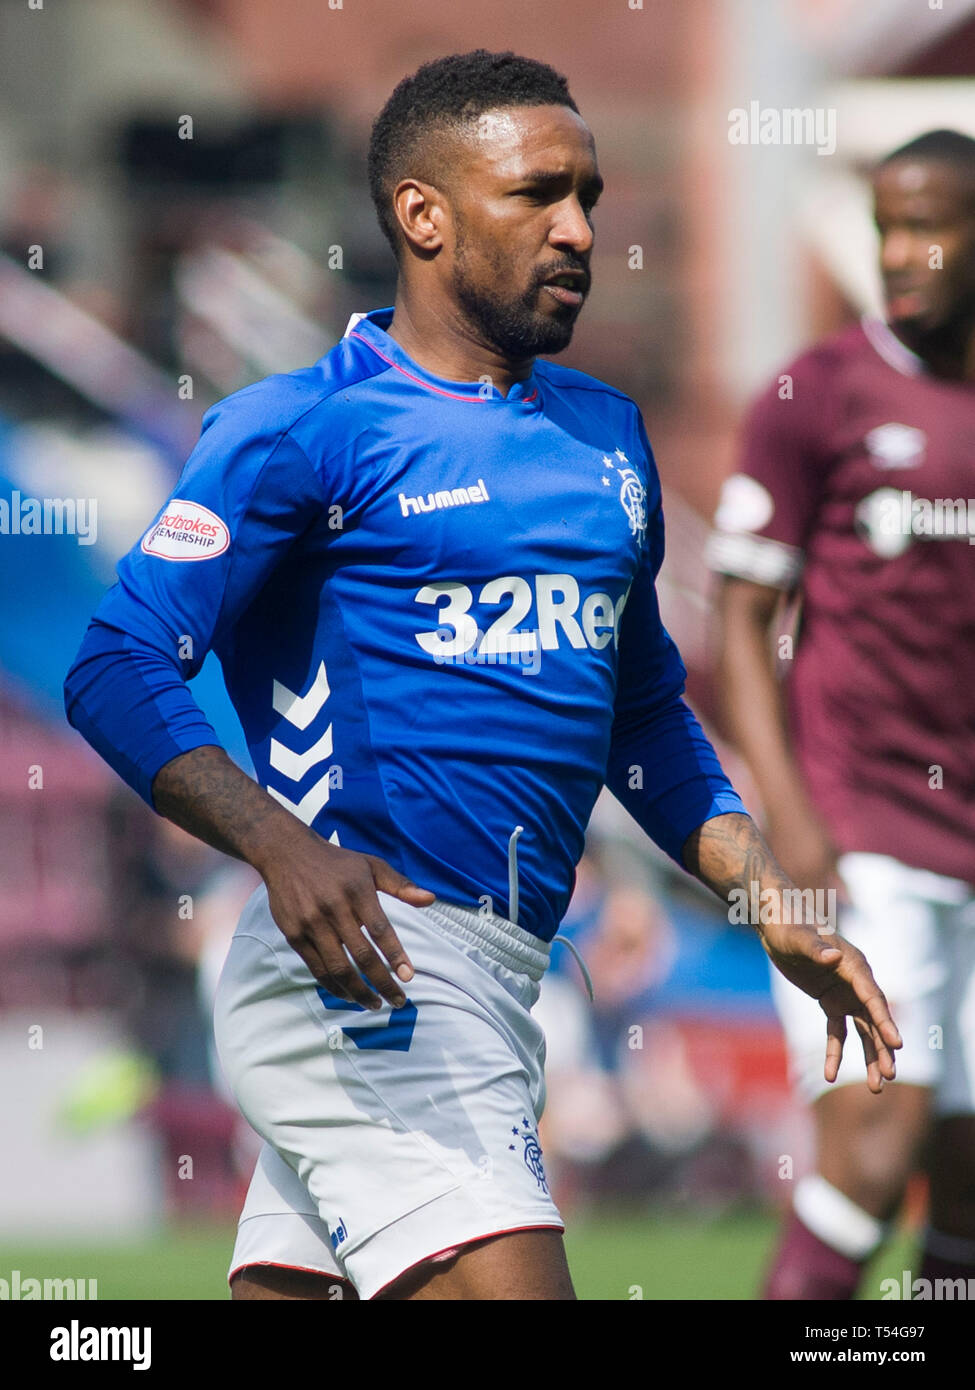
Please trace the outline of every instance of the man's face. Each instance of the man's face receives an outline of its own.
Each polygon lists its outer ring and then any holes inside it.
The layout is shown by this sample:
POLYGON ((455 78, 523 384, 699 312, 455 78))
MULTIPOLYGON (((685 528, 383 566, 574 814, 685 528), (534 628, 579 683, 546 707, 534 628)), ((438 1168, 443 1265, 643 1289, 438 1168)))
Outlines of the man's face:
POLYGON ((449 277, 448 289, 479 335, 509 359, 561 352, 567 346, 591 281, 589 262, 594 239, 590 214, 602 188, 592 136, 582 119, 566 106, 508 108, 483 114, 474 124, 470 137, 459 146, 462 162, 453 174, 449 204, 452 235, 445 235, 442 268, 449 277), (565 287, 551 286, 551 281, 562 272, 570 277, 565 287))
POLYGON ((975 301, 975 184, 953 165, 935 160, 904 157, 881 169, 874 177, 875 218, 881 241, 880 262, 889 321, 925 332, 933 331, 972 311, 975 301), (941 268, 937 268, 936 246, 941 249, 941 268))

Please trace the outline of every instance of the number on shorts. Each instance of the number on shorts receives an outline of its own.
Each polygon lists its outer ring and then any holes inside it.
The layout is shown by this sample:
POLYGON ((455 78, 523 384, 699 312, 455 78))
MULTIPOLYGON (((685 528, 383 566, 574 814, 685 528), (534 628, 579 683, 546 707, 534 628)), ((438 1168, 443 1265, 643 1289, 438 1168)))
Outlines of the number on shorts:
MULTIPOLYGON (((411 1046, 417 1015, 417 1007, 408 999, 404 1007, 392 1010, 385 1024, 367 1027, 350 1026, 342 1028, 342 1032, 360 1049, 367 1048, 407 1052, 411 1046)), ((362 1012, 371 1012, 360 1004, 344 1000, 317 986, 316 991, 326 1009, 362 1012)))

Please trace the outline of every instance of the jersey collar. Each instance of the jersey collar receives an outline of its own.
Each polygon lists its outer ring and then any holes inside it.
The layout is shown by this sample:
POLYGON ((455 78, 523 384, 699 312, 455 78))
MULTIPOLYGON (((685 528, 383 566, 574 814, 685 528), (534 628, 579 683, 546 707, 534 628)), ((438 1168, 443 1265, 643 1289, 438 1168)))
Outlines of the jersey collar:
POLYGON ((915 377, 928 375, 928 369, 924 361, 903 343, 884 320, 872 315, 864 315, 861 319, 861 325, 864 333, 871 345, 881 358, 903 375, 915 377))
POLYGON ((436 376, 414 361, 386 331, 393 318, 394 308, 390 306, 368 312, 352 314, 343 336, 363 343, 403 375, 425 389, 442 396, 468 403, 506 405, 537 405, 539 400, 538 384, 534 370, 527 379, 513 383, 506 398, 479 381, 472 382, 458 381, 436 376))

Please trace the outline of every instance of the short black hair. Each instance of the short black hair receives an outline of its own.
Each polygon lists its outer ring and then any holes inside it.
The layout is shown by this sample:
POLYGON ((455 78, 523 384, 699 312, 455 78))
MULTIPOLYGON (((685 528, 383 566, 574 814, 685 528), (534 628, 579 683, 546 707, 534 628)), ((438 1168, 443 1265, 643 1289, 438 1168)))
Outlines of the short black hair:
POLYGON ((459 133, 486 111, 517 106, 563 105, 580 114, 569 92, 567 79, 543 62, 518 56, 512 50, 493 54, 484 48, 431 60, 398 84, 372 126, 368 155, 369 187, 381 228, 399 263, 402 248, 400 228, 392 207, 392 191, 404 177, 413 176, 443 188, 450 175, 446 160, 437 156, 444 153, 443 137, 459 133))
POLYGON ((975 139, 952 129, 937 129, 925 133, 899 147, 884 157, 877 166, 878 170, 903 159, 920 159, 949 164, 971 178, 975 178, 975 139))

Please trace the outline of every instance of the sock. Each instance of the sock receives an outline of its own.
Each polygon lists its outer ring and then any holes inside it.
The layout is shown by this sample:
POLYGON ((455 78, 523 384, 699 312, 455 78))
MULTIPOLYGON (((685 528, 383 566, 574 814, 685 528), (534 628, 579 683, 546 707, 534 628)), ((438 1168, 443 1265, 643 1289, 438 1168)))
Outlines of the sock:
POLYGON ((831 1301, 852 1299, 859 1283, 863 1266, 879 1246, 885 1234, 884 1226, 818 1175, 801 1179, 797 1185, 793 1210, 789 1216, 762 1294, 765 1301, 798 1300, 831 1301))
POLYGON ((975 1282, 975 1241, 948 1235, 929 1227, 925 1233, 920 1274, 922 1278, 930 1281, 963 1279, 975 1282))

